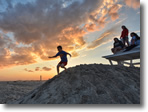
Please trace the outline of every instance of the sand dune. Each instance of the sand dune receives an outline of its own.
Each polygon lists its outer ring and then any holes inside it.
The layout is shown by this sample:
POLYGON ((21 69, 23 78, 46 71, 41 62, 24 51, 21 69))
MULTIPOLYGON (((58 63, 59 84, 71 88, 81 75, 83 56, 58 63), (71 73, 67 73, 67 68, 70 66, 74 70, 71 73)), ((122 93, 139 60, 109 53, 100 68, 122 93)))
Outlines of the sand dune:
POLYGON ((12 103, 21 104, 139 104, 140 102, 140 68, 134 68, 119 66, 114 66, 104 65, 92 64, 90 65, 82 65, 71 68, 70 68, 66 71, 62 72, 59 76, 56 76, 45 83, 17 101, 12 103))

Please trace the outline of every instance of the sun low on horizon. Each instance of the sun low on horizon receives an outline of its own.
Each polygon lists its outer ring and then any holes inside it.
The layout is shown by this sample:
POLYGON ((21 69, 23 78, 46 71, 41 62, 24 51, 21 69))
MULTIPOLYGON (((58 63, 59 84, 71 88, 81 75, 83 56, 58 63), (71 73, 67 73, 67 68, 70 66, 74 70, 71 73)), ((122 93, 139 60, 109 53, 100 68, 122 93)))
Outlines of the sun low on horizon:
MULTIPOLYGON (((82 64, 91 64, 95 63, 110 64, 107 60, 103 59, 102 56, 112 54, 111 49, 113 46, 113 38, 118 37, 119 39, 122 31, 121 26, 124 25, 128 28, 130 33, 133 32, 137 33, 140 37, 140 0, 24 0, 0 0, 0 81, 30 80, 39 80, 41 75, 43 80, 47 80, 51 78, 57 74, 56 69, 57 64, 60 62, 60 58, 50 59, 47 57, 56 55, 58 53, 57 46, 61 45, 64 51, 72 54, 72 57, 67 56, 68 58, 68 63, 67 68, 82 64)), ((128 39, 131 39, 130 34, 128 39)))

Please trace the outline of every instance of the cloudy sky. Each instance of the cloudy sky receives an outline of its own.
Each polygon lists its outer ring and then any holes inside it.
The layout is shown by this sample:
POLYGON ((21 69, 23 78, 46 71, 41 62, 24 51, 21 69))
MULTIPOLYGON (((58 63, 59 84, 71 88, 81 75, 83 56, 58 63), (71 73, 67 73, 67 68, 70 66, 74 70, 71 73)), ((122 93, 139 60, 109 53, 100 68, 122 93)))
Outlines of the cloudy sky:
POLYGON ((136 32, 140 35, 140 0, 24 0, 0 0, 0 80, 38 80, 40 75, 46 80, 56 75, 56 65, 60 60, 59 58, 53 59, 48 59, 48 56, 52 56, 56 54, 58 50, 55 48, 59 45, 62 45, 64 50, 72 54, 73 56, 72 58, 68 57, 69 61, 67 67, 72 67, 81 64, 101 63, 105 64, 109 64, 108 60, 103 59, 102 56, 111 54, 110 50, 112 46, 114 37, 120 37, 121 31, 121 25, 126 25, 130 32, 136 32))

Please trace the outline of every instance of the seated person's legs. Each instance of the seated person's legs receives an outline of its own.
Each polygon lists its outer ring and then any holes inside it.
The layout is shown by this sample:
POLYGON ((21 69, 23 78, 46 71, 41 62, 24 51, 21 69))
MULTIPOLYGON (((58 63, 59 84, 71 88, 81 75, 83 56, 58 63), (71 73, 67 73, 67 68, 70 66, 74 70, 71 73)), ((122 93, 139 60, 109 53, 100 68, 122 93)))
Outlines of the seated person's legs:
POLYGON ((123 52, 129 51, 135 47, 136 47, 136 45, 132 45, 128 47, 127 47, 125 51, 123 52))
POLYGON ((112 53, 114 53, 114 48, 111 49, 112 53))
POLYGON ((116 47, 114 51, 114 53, 116 53, 122 50, 122 47, 116 47))

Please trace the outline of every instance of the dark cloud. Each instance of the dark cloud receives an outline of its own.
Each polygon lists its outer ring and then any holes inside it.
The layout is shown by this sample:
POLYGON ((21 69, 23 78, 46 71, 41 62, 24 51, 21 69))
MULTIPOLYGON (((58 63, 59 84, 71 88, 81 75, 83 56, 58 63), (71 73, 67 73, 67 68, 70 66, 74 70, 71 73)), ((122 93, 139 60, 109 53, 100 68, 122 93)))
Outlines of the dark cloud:
POLYGON ((52 69, 47 67, 43 67, 42 70, 47 71, 51 71, 52 69))
POLYGON ((36 63, 36 59, 39 57, 43 60, 48 60, 48 55, 53 55, 57 52, 56 48, 58 45, 62 45, 64 49, 72 52, 77 49, 79 49, 84 45, 86 44, 83 38, 84 34, 85 34, 84 30, 79 27, 79 25, 84 24, 89 18, 92 13, 97 10, 103 1, 104 0, 95 0, 91 1, 89 0, 85 0, 82 2, 76 1, 72 2, 68 0, 36 0, 36 2, 23 4, 19 3, 13 6, 11 2, 12 1, 7 0, 8 8, 5 12, 1 12, 0 19, 0 29, 4 32, 13 32, 14 38, 16 42, 18 45, 13 44, 5 39, 0 38, 0 47, 1 55, 0 60, 3 60, 0 65, 2 67, 0 68, 5 67, 17 65, 25 65, 29 64, 36 63), (71 2, 71 4, 66 6, 67 7, 63 7, 63 2, 71 2), (9 47, 5 44, 9 43, 9 47), (9 58, 8 55, 6 58, 6 54, 9 54, 9 58), (22 44, 24 46, 17 46, 22 44), (73 45, 73 47, 70 46, 73 45))
POLYGON ((6 42, 0 35, 0 48, 2 48, 6 43, 6 42))
POLYGON ((35 70, 36 71, 40 71, 40 67, 36 67, 35 70))
POLYGON ((41 67, 43 68, 37 67, 36 66, 35 71, 51 71, 52 69, 53 68, 45 67, 41 67))
MULTIPOLYGON (((51 71, 52 69, 48 67, 41 67, 43 68, 39 67, 36 67, 35 70, 36 72, 41 71, 51 71)), ((32 70, 28 70, 27 68, 23 69, 28 72, 35 72, 32 70)))
POLYGON ((27 72, 35 72, 31 70, 28 70, 27 68, 23 69, 27 72))
POLYGON ((21 42, 25 44, 36 43, 34 42, 48 40, 53 40, 53 42, 59 40, 58 35, 66 28, 73 27, 73 28, 83 23, 88 19, 90 14, 97 8, 98 8, 100 4, 100 0, 93 0, 93 2, 89 0, 85 0, 81 3, 77 1, 73 2, 72 4, 65 8, 62 7, 63 1, 61 0, 56 1, 54 0, 42 0, 44 1, 37 0, 35 4, 27 3, 29 4, 18 4, 13 8, 10 11, 2 13, 2 19, 0 19, 0 27, 4 30, 14 32, 15 37, 17 41, 17 42, 21 42))
MULTIPOLYGON (((15 40, 16 38, 17 43, 22 43, 28 45, 32 44, 32 48, 29 50, 25 50, 29 52, 28 54, 29 56, 31 51, 32 52, 39 56, 41 59, 46 60, 48 55, 52 55, 57 51, 53 51, 53 48, 56 48, 58 44, 62 45, 65 49, 69 49, 71 45, 76 46, 71 51, 75 50, 75 48, 79 48, 85 44, 86 44, 83 38, 84 34, 85 34, 84 30, 78 27, 80 25, 84 23, 89 19, 91 14, 98 9, 101 4, 104 0, 92 0, 94 1, 86 0, 82 1, 84 2, 75 1, 71 3, 71 4, 64 8, 63 7, 63 3, 66 2, 71 2, 67 0, 57 0, 59 1, 51 0, 47 0, 39 1, 41 0, 36 0, 36 2, 34 3, 21 4, 19 3, 17 4, 13 7, 11 7, 11 10, 4 12, 1 14, 0 23, 0 27, 3 31, 12 32, 13 32, 14 36, 15 40)), ((20 51, 23 49, 29 49, 25 47, 21 48, 16 47, 15 51, 20 51)))

